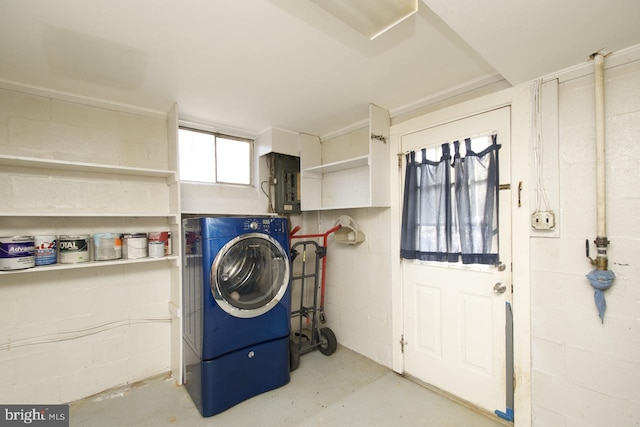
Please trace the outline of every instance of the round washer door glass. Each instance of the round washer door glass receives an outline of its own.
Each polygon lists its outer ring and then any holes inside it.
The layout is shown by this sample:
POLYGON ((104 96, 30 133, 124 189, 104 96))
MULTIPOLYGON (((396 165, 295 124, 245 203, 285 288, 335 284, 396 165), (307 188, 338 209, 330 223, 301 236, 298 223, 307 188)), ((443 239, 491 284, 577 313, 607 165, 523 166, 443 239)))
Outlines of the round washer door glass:
POLYGON ((220 251, 214 260, 211 271, 211 286, 213 295, 220 307, 225 311, 233 316, 246 318, 255 317, 267 312, 280 301, 287 289, 290 277, 289 261, 285 251, 278 241, 265 234, 257 233, 250 233, 235 238, 226 244, 220 251))

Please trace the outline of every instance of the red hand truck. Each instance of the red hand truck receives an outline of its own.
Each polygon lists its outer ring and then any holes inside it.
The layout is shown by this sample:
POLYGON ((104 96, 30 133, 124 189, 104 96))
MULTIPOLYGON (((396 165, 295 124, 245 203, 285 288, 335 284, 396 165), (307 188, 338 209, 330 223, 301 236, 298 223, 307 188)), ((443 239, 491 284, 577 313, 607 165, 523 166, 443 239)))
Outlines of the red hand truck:
POLYGON ((297 330, 292 331, 290 342, 290 371, 296 370, 299 365, 300 356, 317 349, 326 356, 333 354, 337 348, 337 340, 333 331, 327 327, 320 327, 320 323, 327 323, 324 311, 327 244, 328 236, 342 227, 338 225, 321 234, 295 235, 301 229, 297 225, 290 233, 290 239, 313 239, 322 238, 322 246, 314 240, 305 240, 297 242, 291 246, 292 268, 292 288, 300 291, 299 308, 291 311, 291 319, 298 319, 297 330), (313 293, 311 305, 305 304, 305 297, 310 291, 313 293))

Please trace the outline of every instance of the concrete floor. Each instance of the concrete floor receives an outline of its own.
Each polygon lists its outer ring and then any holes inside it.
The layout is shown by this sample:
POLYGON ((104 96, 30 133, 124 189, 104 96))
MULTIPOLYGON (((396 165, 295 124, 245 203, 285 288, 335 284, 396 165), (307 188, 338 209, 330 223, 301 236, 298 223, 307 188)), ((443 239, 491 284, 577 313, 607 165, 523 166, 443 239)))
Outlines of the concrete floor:
POLYGON ((279 427, 296 426, 371 426, 500 427, 508 424, 463 406, 406 379, 352 351, 339 346, 337 352, 328 357, 316 351, 302 356, 300 366, 291 376, 291 382, 285 386, 250 399, 213 417, 202 418, 184 387, 177 386, 171 376, 159 376, 128 386, 115 389, 70 404, 70 426, 119 426, 222 426, 226 427, 241 426, 279 427))

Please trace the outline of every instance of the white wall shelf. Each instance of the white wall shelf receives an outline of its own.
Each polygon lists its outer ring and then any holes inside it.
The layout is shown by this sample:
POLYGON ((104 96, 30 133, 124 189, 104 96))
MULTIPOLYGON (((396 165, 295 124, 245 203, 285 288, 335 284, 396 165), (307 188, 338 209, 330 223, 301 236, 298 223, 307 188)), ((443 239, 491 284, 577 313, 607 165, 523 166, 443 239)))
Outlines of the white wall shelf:
POLYGON ((16 270, 0 271, 0 276, 14 274, 22 274, 59 271, 74 269, 91 268, 113 266, 119 266, 144 263, 167 261, 178 261, 178 256, 174 255, 162 257, 156 258, 122 259, 99 261, 94 261, 66 264, 55 264, 38 266, 31 268, 16 270))
POLYGON ((301 140, 301 205, 303 211, 343 209, 390 206, 389 182, 390 178, 390 145, 389 141, 390 119, 389 113, 376 105, 369 104, 369 129, 362 128, 341 136, 321 142, 318 138, 306 137, 301 140))
POLYGON ((89 163, 27 157, 4 155, 0 155, 0 166, 5 166, 27 168, 45 169, 95 173, 126 175, 134 176, 161 177, 165 178, 174 176, 176 172, 169 170, 163 170, 140 168, 89 163))
POLYGON ((64 218, 68 217, 81 218, 111 218, 115 217, 128 218, 167 218, 173 225, 180 216, 176 214, 142 213, 136 213, 134 212, 128 213, 91 212, 63 211, 50 212, 0 212, 0 217, 32 217, 55 218, 64 218))
POLYGON ((370 156, 368 155, 361 156, 344 160, 321 165, 305 169, 303 173, 319 174, 329 173, 369 165, 370 156))
POLYGON ((329 205, 325 205, 319 208, 311 209, 308 210, 319 211, 325 211, 345 209, 351 209, 368 208, 373 207, 368 204, 361 204, 351 203, 347 206, 343 204, 329 205))

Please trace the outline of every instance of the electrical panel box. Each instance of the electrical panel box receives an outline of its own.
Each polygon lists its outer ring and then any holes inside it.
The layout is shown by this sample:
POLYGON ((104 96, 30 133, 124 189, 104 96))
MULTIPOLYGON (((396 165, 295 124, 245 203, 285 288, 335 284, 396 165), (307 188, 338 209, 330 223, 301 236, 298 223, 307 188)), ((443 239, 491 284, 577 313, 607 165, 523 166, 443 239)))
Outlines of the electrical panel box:
POLYGON ((275 212, 279 214, 299 214, 301 206, 300 199, 300 158, 293 156, 276 153, 271 153, 274 169, 275 212))

